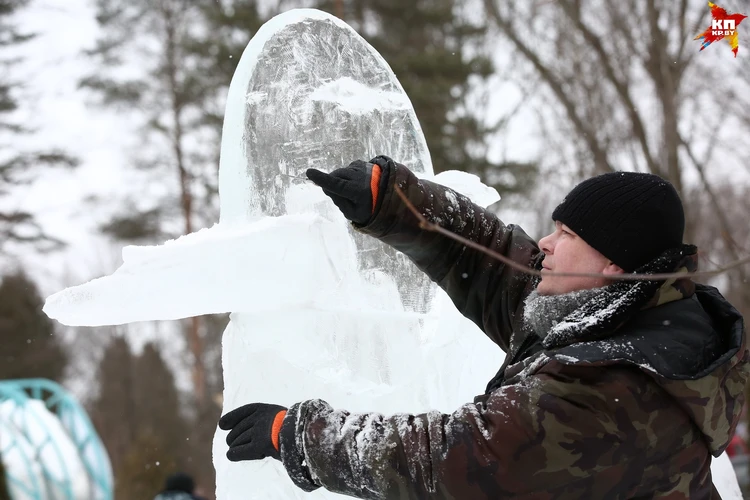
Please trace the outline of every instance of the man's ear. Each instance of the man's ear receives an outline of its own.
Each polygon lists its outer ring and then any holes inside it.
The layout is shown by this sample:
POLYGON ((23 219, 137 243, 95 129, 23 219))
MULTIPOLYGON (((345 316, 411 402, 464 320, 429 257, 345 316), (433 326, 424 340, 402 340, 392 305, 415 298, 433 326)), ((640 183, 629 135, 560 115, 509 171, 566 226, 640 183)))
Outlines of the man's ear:
POLYGON ((602 274, 607 275, 616 275, 625 273, 625 271, 620 267, 612 262, 611 262, 603 269, 602 274))

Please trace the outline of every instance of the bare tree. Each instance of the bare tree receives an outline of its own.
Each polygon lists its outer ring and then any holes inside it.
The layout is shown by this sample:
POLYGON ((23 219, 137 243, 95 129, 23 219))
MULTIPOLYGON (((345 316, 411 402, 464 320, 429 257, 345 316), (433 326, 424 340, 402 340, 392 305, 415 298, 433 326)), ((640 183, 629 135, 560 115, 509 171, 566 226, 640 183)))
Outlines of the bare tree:
MULTIPOLYGON (((551 142, 560 146, 548 149, 542 168, 565 169, 576 178, 617 170, 647 171, 671 180, 685 201, 693 199, 684 185, 687 175, 695 178, 710 213, 688 210, 687 240, 695 241, 703 248, 716 248, 708 238, 709 233, 697 229, 707 218, 716 219, 725 256, 734 261, 748 253, 731 236, 747 230, 732 215, 740 210, 736 203, 722 197, 712 185, 717 175, 708 175, 709 166, 720 162, 725 167, 734 162, 738 169, 748 154, 748 147, 731 148, 730 143, 740 127, 744 136, 750 131, 750 70, 732 59, 729 49, 718 43, 701 52, 694 36, 710 24, 710 13, 704 2, 696 0, 667 1, 663 0, 577 0, 514 2, 484 0, 486 11, 496 28, 501 41, 513 47, 512 63, 520 86, 536 85, 535 100, 529 104, 538 108, 551 142)), ((747 283, 746 265, 732 274, 739 283, 747 283)), ((747 175, 743 176, 735 189, 747 196, 747 175)), ((746 293, 742 301, 750 304, 746 293)))

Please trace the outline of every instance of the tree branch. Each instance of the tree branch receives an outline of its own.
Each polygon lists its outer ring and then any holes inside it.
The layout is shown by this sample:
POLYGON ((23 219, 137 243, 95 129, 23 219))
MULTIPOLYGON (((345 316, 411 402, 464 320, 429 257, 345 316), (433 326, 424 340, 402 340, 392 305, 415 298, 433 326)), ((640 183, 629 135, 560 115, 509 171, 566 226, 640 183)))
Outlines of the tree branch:
MULTIPOLYGON (((706 163, 698 160, 687 142, 682 141, 682 145, 700 176, 701 182, 705 190, 708 195, 721 227, 721 234, 728 250, 734 260, 739 259, 739 246, 734 240, 731 235, 731 225, 726 217, 725 211, 721 209, 717 194, 709 183, 705 173, 704 164, 706 163)), ((706 158, 710 158, 715 140, 711 140, 708 152, 707 151, 706 158)))
POLYGON ((473 241, 467 239, 448 230, 437 224, 429 222, 414 206, 398 186, 394 186, 395 191, 408 208, 418 219, 420 228, 432 232, 436 232, 452 239, 466 246, 480 251, 502 262, 512 268, 533 276, 545 276, 590 277, 605 278, 613 280, 640 281, 648 281, 715 276, 741 266, 750 262, 750 255, 715 270, 690 273, 669 273, 641 274, 631 273, 616 275, 607 275, 600 273, 551 272, 543 274, 539 271, 518 263, 503 255, 473 241))
POLYGON ((662 148, 665 153, 667 176, 675 186, 678 192, 682 194, 682 182, 678 154, 679 145, 681 140, 678 129, 678 118, 677 97, 679 77, 675 79, 675 71, 669 61, 673 59, 667 55, 667 38, 659 27, 658 20, 660 12, 657 8, 654 0, 648 0, 648 17, 653 38, 649 50, 649 57, 646 68, 653 80, 662 109, 662 116, 663 120, 662 131, 663 143, 662 148))
POLYGON ((553 92, 566 111, 568 117, 585 141, 592 154, 597 170, 603 172, 611 172, 615 170, 609 162, 605 151, 599 144, 597 140, 596 131, 590 128, 576 112, 576 105, 563 90, 563 84, 555 77, 550 69, 544 65, 540 59, 529 47, 525 45, 508 20, 504 19, 493 0, 485 0, 486 9, 498 26, 514 44, 519 51, 534 67, 553 92))
POLYGON ((618 78, 611 63, 611 58, 606 52, 599 37, 590 30, 583 22, 580 11, 567 0, 560 2, 563 10, 570 20, 574 22, 586 41, 593 47, 604 70, 605 75, 615 89, 622 102, 631 122, 631 128, 640 145, 649 169, 653 173, 660 173, 659 165, 653 157, 649 147, 644 124, 630 95, 627 83, 618 78))
POLYGON ((686 17, 688 0, 680 0, 679 17, 678 23, 679 27, 679 38, 680 42, 676 56, 676 59, 681 65, 682 61, 682 57, 684 50, 687 45, 688 36, 686 32, 686 17))

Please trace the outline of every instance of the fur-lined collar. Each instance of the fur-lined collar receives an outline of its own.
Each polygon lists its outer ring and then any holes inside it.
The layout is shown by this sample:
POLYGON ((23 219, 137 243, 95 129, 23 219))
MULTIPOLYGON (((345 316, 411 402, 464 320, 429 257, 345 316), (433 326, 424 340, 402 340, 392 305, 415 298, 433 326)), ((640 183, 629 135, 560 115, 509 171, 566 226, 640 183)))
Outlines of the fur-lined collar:
MULTIPOLYGON (((579 342, 595 340, 609 336, 637 311, 691 296, 694 292, 695 284, 688 278, 673 278, 666 281, 631 281, 621 280, 588 294, 582 294, 582 303, 553 326, 546 332, 538 333, 545 349, 553 349, 579 342)), ((692 245, 682 245, 681 247, 667 251, 644 266, 634 271, 638 274, 685 273, 694 272, 697 268, 697 248, 692 245)))

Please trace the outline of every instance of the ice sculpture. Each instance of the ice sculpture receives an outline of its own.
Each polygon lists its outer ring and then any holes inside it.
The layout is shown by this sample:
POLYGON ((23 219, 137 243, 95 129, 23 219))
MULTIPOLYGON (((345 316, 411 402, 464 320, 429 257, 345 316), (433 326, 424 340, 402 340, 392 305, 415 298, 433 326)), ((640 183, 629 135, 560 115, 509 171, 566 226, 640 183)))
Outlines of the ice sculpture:
MULTIPOLYGON (((278 15, 263 26, 245 49, 229 89, 222 140, 220 174, 221 220, 216 226, 155 247, 126 247, 123 252, 124 265, 112 275, 50 296, 44 310, 64 323, 95 325, 154 319, 170 319, 214 312, 233 312, 222 341, 226 410, 251 401, 288 404, 315 396, 354 411, 422 411, 433 408, 448 412, 481 391, 504 357, 404 256, 370 238, 355 233, 320 189, 304 180, 304 172, 309 166, 329 171, 353 161, 387 153, 422 176, 432 176, 432 166, 424 138, 408 97, 383 58, 345 22, 317 10, 301 9, 278 15), (456 369, 456 360, 471 359, 471 363, 456 369)), ((225 459, 224 432, 218 432, 214 444, 218 498, 298 499, 340 497, 322 490, 307 495, 294 487, 278 461, 230 463, 225 459)), ((499 200, 497 193, 466 173, 451 172, 434 177, 485 206, 499 200)))

